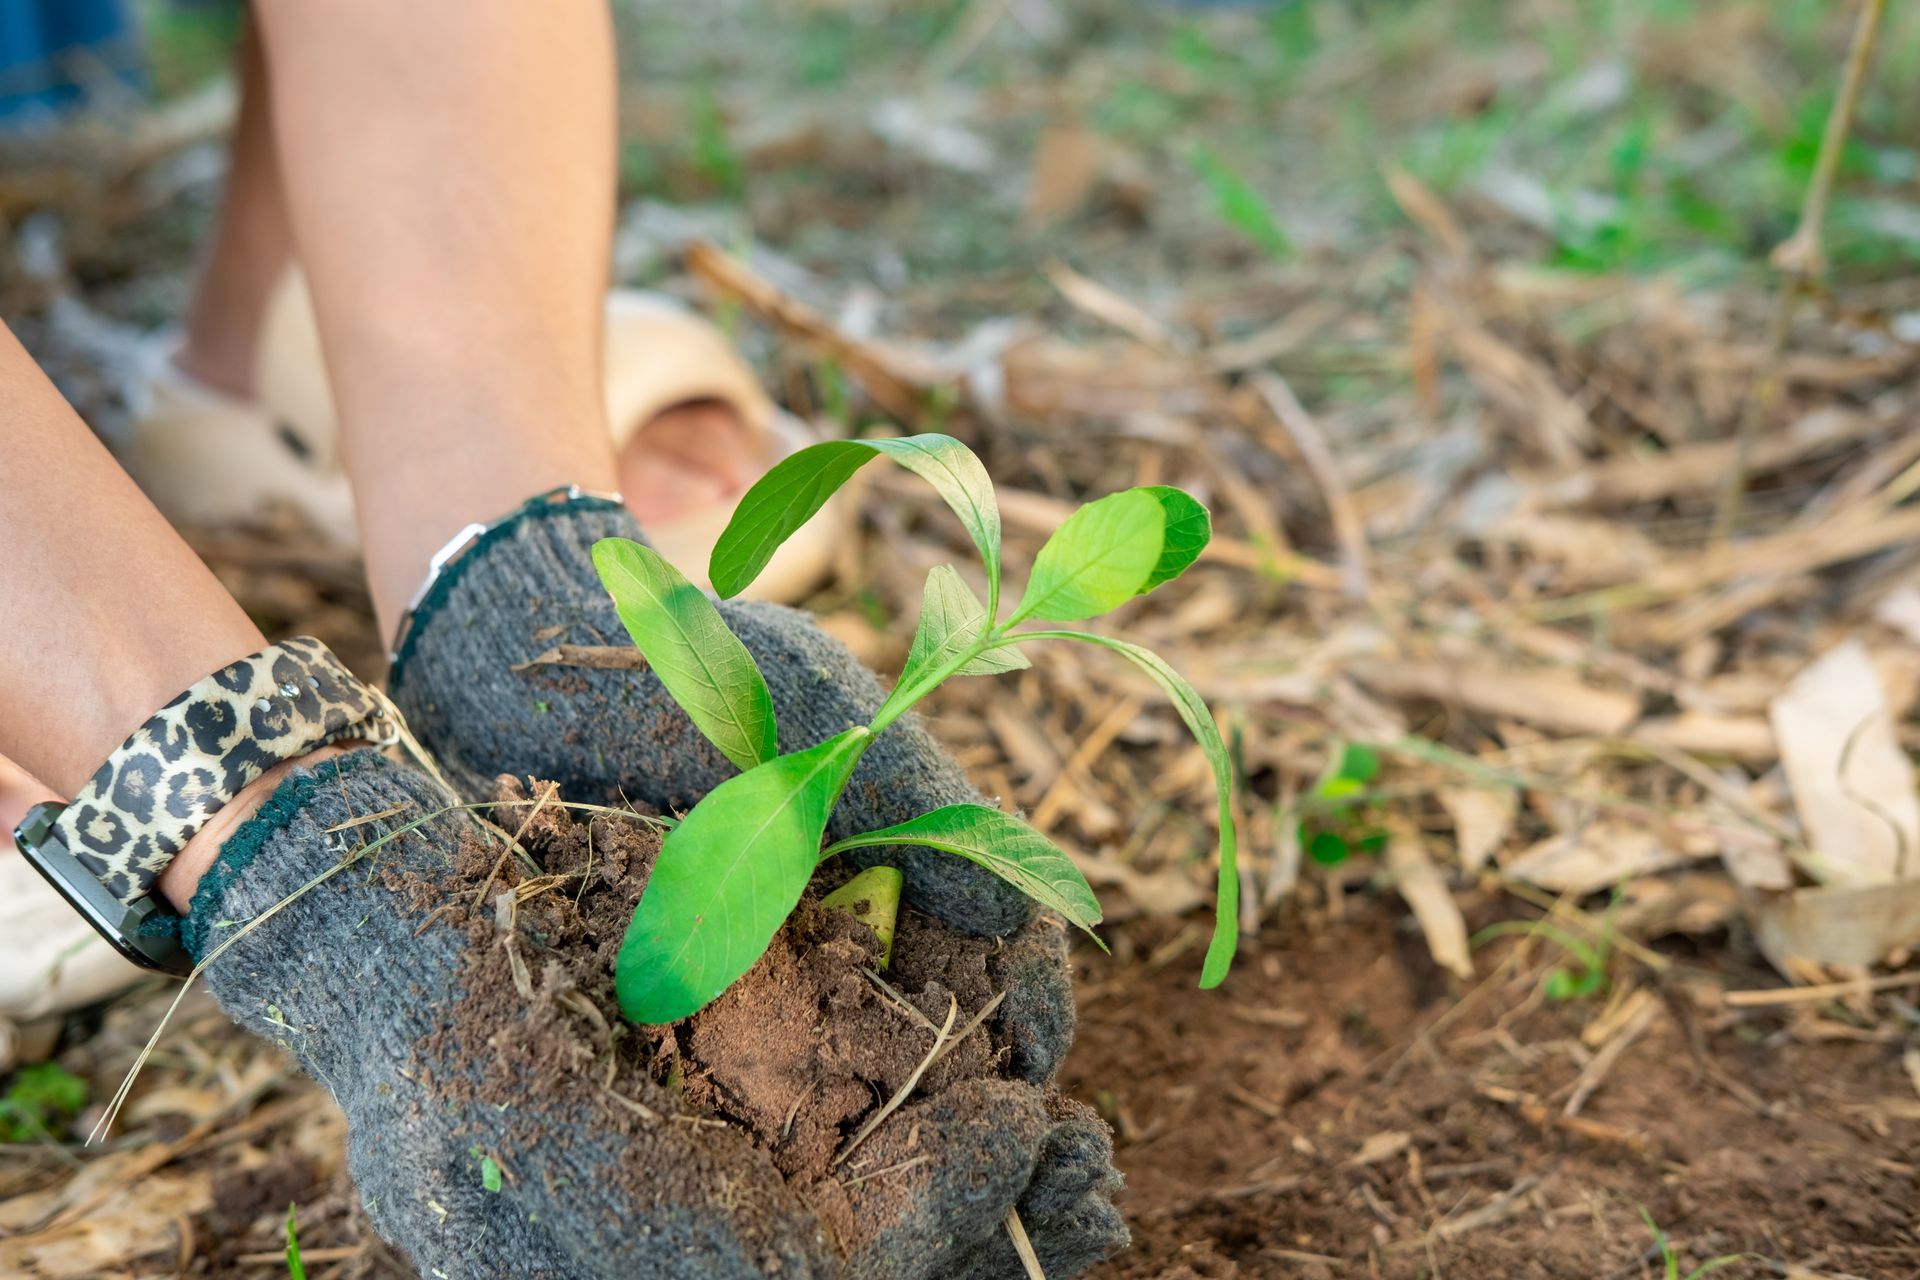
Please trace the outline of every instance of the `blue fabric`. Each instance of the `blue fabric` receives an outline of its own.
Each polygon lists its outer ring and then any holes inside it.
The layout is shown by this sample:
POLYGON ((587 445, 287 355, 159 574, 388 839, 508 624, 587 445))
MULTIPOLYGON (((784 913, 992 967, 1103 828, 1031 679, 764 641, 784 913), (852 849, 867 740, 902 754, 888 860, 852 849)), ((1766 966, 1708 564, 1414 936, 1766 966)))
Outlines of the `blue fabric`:
POLYGON ((86 104, 88 81, 106 73, 138 84, 140 47, 137 27, 127 0, 0 0, 0 122, 13 124, 48 118, 86 104))

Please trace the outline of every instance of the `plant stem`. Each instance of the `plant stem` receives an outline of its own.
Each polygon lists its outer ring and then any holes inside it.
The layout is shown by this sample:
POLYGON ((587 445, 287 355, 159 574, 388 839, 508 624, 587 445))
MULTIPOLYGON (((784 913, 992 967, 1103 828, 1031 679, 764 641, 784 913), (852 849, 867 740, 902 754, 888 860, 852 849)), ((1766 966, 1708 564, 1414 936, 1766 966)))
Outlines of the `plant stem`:
POLYGON ((1783 276, 1755 381, 1744 404, 1737 431, 1734 458, 1716 515, 1710 544, 1721 546, 1736 532, 1747 487, 1752 449, 1763 423, 1770 417, 1781 388, 1781 361, 1796 308, 1825 268, 1821 234, 1839 163, 1885 7, 1885 0, 1863 0, 1837 97, 1828 116, 1809 187, 1795 232, 1775 248, 1770 262, 1783 276))
POLYGON ((1006 644, 1007 626, 988 628, 978 637, 946 662, 917 678, 912 684, 896 686, 868 726, 869 732, 876 737, 929 692, 983 653, 1006 644))

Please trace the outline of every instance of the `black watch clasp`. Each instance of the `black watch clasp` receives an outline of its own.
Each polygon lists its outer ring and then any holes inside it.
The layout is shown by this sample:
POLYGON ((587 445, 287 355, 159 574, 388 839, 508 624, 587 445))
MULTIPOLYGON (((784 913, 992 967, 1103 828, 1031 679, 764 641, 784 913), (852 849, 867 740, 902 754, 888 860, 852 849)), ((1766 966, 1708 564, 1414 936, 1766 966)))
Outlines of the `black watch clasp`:
POLYGON ((148 931, 148 921, 171 913, 151 895, 123 905, 65 846, 54 826, 67 806, 57 802, 44 802, 33 806, 13 833, 17 849, 73 908, 123 957, 137 966, 181 977, 190 974, 194 964, 174 932, 148 931))

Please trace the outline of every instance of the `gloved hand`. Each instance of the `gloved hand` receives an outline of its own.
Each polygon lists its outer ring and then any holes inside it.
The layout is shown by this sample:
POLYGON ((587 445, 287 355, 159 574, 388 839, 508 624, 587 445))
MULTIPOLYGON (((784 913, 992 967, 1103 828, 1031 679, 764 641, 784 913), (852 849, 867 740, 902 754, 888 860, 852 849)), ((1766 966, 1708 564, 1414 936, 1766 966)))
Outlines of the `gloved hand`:
MULTIPOLYGON (((483 797, 499 773, 557 781, 568 799, 613 803, 640 801, 664 811, 684 810, 736 770, 694 727, 650 672, 522 665, 554 645, 624 645, 627 635, 591 564, 591 546, 603 537, 641 538, 631 515, 613 504, 580 502, 533 509, 494 530, 438 580, 421 607, 392 674, 392 696, 459 789, 483 797)), ((1047 1090, 1072 1039, 1073 1011, 1063 935, 1056 922, 1035 921, 1032 903, 1002 881, 965 860, 925 848, 860 851, 860 865, 885 860, 905 873, 905 901, 964 933, 1009 936, 995 963, 995 979, 1007 993, 992 1027, 1011 1078, 1047 1090)), ((722 603, 722 616, 753 654, 772 692, 783 752, 803 749, 870 717, 884 696, 872 674, 802 613, 761 603, 722 603)), ((1021 1216, 1048 1276, 1072 1276, 1126 1244, 1127 1232, 1110 1199, 1119 1184, 1105 1127, 1082 1108, 1041 1138, 1034 1153, 1039 1172, 1019 1200, 1021 1216)), ((884 733, 862 760, 829 824, 829 838, 882 828, 944 805, 981 799, 911 714, 884 733)), ((938 1274, 1001 1276, 1020 1274, 1006 1236, 995 1231, 965 1260, 957 1249, 938 1274)))
POLYGON ((1052 1121, 1040 1091, 1013 1081, 981 1079, 905 1110, 892 1124, 918 1157, 906 1195, 882 1195, 880 1182, 854 1187, 849 1197, 867 1232, 844 1257, 819 1220, 744 1132, 687 1115, 676 1094, 632 1066, 616 1077, 614 1026, 587 1008, 546 938, 501 903, 533 898, 535 887, 509 864, 497 882, 488 878, 505 846, 434 782, 367 749, 293 771, 263 808, 232 835, 197 890, 185 923, 186 943, 198 958, 257 920, 205 973, 210 989, 239 1023, 285 1047, 337 1100, 350 1121, 349 1166, 370 1219, 427 1276, 742 1278, 928 1275, 929 1259, 986 1258, 1006 1208, 1024 1193, 1038 1206, 1084 1200, 1099 1134, 1052 1121), (1052 1173, 1035 1178, 1036 1154, 1058 1152, 1052 1173), (358 852, 358 858, 305 893, 299 891, 358 852), (589 1046, 578 1033, 598 1027, 603 1040, 589 1046))

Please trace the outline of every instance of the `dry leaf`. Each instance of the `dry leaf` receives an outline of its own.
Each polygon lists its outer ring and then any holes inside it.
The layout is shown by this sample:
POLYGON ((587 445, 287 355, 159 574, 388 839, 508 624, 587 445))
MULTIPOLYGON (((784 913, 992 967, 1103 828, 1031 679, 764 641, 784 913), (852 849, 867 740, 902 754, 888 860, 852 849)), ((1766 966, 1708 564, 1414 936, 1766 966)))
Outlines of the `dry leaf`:
MULTIPOLYGON (((1201 906, 1207 899, 1191 875, 1176 868, 1164 868, 1156 872, 1144 873, 1108 857, 1082 854, 1069 849, 1069 856, 1092 885, 1117 888, 1140 914, 1169 917, 1180 916, 1201 906)), ((1109 911, 1107 918, 1112 922, 1126 917, 1126 913, 1109 911)))
POLYGON ((1591 687, 1570 673, 1547 669, 1517 670, 1510 667, 1386 659, 1356 658, 1347 663, 1347 672, 1379 695, 1397 698, 1421 698, 1461 707, 1479 714, 1510 719, 1552 730, 1599 736, 1616 736, 1624 732, 1639 715, 1640 701, 1633 694, 1591 687))
POLYGON ((1650 827, 1614 819, 1598 819, 1539 842, 1503 865, 1506 874, 1556 893, 1586 894, 1607 889, 1624 879, 1681 865, 1693 860, 1650 827))
POLYGON ((1457 903, 1417 837, 1407 832, 1395 833, 1388 842, 1386 862, 1398 892, 1411 908, 1425 936, 1434 962, 1462 979, 1472 979, 1474 972, 1465 924, 1457 903))
POLYGON ((1049 279, 1066 299, 1080 311, 1117 328, 1149 346, 1170 349, 1177 345, 1175 338, 1158 320, 1137 304, 1107 286, 1076 271, 1065 263, 1056 261, 1048 264, 1046 270, 1049 279))
POLYGON ((1763 766, 1769 765, 1778 758, 1778 747, 1771 723, 1758 716, 1719 715, 1707 712, 1684 711, 1676 715, 1650 718, 1635 727, 1634 740, 1674 748, 1694 755, 1731 757, 1744 763, 1763 766))
POLYGON ((1804 866, 1817 881, 1833 886, 1866 886, 1920 874, 1920 797, 1916 796, 1913 768, 1896 739, 1882 684, 1863 645, 1850 639, 1826 653, 1800 673, 1769 708, 1782 761, 1810 851, 1804 866))
POLYGON ((1512 830, 1518 807, 1518 792, 1509 788, 1446 788, 1438 792, 1437 799, 1454 823, 1458 861, 1463 869, 1471 875, 1484 867, 1512 830))
POLYGON ((1756 895, 1750 907, 1758 945, 1771 963, 1791 978, 1800 964, 1839 965, 1869 965, 1884 959, 1892 950, 1920 941, 1920 879, 1863 887, 1803 889, 1788 893, 1756 895))
POLYGON ((1092 192, 1099 175, 1101 152, 1100 138, 1094 131, 1078 124, 1059 124, 1048 127, 1040 137, 1032 162, 1024 218, 1029 229, 1042 229, 1073 214, 1092 192))
POLYGON ((1407 1149, 1411 1145, 1412 1137, 1408 1131, 1390 1130, 1373 1134, 1365 1140, 1359 1150, 1347 1163, 1356 1166, 1372 1164, 1392 1157, 1407 1149))

